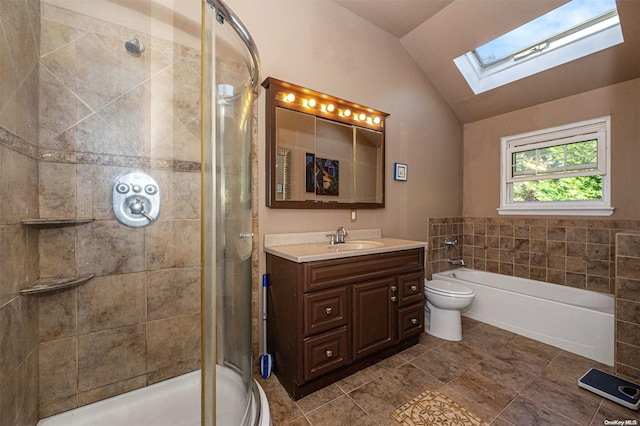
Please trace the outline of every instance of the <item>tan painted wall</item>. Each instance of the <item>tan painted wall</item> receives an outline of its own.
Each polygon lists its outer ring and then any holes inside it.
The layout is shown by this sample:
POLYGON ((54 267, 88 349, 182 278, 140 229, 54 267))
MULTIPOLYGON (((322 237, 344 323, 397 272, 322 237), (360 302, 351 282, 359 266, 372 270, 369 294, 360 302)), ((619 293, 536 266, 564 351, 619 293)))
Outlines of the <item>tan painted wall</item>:
MULTIPOLYGON (((259 150, 260 202, 259 221, 261 246, 264 234, 290 232, 334 230, 340 225, 350 229, 381 228, 384 236, 427 240, 427 216, 458 215, 461 211, 461 152, 462 126, 395 37, 383 31, 330 1, 262 1, 230 0, 228 4, 249 29, 258 46, 262 62, 262 79, 271 76, 387 112, 390 116, 387 121, 386 184, 386 208, 381 210, 359 210, 357 223, 349 223, 349 210, 278 210, 265 207, 263 177, 265 172, 264 93, 259 98, 259 150), (408 182, 393 182, 393 162, 408 163, 408 182)), ((264 269, 262 254, 260 273, 264 269)))
POLYGON ((526 132, 608 115, 612 115, 611 128, 611 164, 612 204, 615 209, 613 215, 601 219, 622 220, 637 220, 640 215, 640 78, 610 86, 468 124, 464 128, 463 183, 464 217, 494 217, 499 215, 496 210, 499 206, 500 188, 500 137, 526 132))

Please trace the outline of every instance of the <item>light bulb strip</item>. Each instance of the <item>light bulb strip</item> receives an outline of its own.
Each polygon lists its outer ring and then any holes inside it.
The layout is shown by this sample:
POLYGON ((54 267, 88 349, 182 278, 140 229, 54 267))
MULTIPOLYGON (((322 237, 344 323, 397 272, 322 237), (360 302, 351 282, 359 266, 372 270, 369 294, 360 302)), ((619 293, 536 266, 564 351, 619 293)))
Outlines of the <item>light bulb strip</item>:
POLYGON ((278 81, 278 90, 275 91, 275 100, 280 106, 302 112, 319 116, 336 121, 348 124, 356 124, 359 126, 376 130, 380 130, 384 127, 385 119, 388 114, 338 98, 318 92, 288 83, 278 81))

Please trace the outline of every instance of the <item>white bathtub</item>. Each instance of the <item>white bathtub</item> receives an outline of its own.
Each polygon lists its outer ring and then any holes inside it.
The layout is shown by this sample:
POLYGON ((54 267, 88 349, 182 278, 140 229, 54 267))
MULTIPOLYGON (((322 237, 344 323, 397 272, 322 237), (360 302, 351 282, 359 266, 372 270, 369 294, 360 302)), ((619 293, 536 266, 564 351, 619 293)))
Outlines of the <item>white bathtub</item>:
POLYGON ((610 366, 614 365, 614 299, 612 295, 553 284, 464 268, 433 274, 433 278, 461 283, 474 291, 476 296, 469 309, 463 315, 554 346, 610 366))
MULTIPOLYGON (((40 420, 36 426, 201 426, 201 372, 199 370, 85 406, 40 420)), ((244 388, 238 375, 230 369, 217 366, 216 379, 218 384, 217 399, 217 424, 240 424, 244 411, 236 409, 244 405, 244 388)), ((253 420, 259 415, 258 426, 271 426, 270 412, 266 396, 259 384, 255 383, 259 392, 260 413, 252 412, 253 420)))

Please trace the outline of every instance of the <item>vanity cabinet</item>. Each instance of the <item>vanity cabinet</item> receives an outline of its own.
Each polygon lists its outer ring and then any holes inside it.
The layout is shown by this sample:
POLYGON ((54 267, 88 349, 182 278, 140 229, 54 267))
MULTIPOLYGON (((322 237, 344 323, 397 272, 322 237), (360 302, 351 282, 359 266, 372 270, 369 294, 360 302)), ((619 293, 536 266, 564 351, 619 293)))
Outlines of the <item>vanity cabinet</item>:
POLYGON ((417 343, 424 324, 424 300, 422 283, 424 279, 424 249, 420 248, 335 259, 297 263, 270 253, 266 255, 266 264, 269 280, 267 304, 268 350, 274 357, 274 372, 291 397, 296 400, 308 394, 417 343))

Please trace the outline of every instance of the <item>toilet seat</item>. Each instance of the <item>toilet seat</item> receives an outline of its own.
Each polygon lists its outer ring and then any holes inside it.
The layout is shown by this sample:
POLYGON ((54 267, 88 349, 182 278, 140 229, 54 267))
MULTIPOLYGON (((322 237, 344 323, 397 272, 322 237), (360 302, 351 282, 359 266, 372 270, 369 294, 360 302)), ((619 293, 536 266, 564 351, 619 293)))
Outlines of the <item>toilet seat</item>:
POLYGON ((461 284, 442 280, 434 280, 430 281, 425 281, 425 291, 431 292, 437 294, 444 296, 453 297, 466 297, 473 296, 474 294, 473 290, 461 284))

